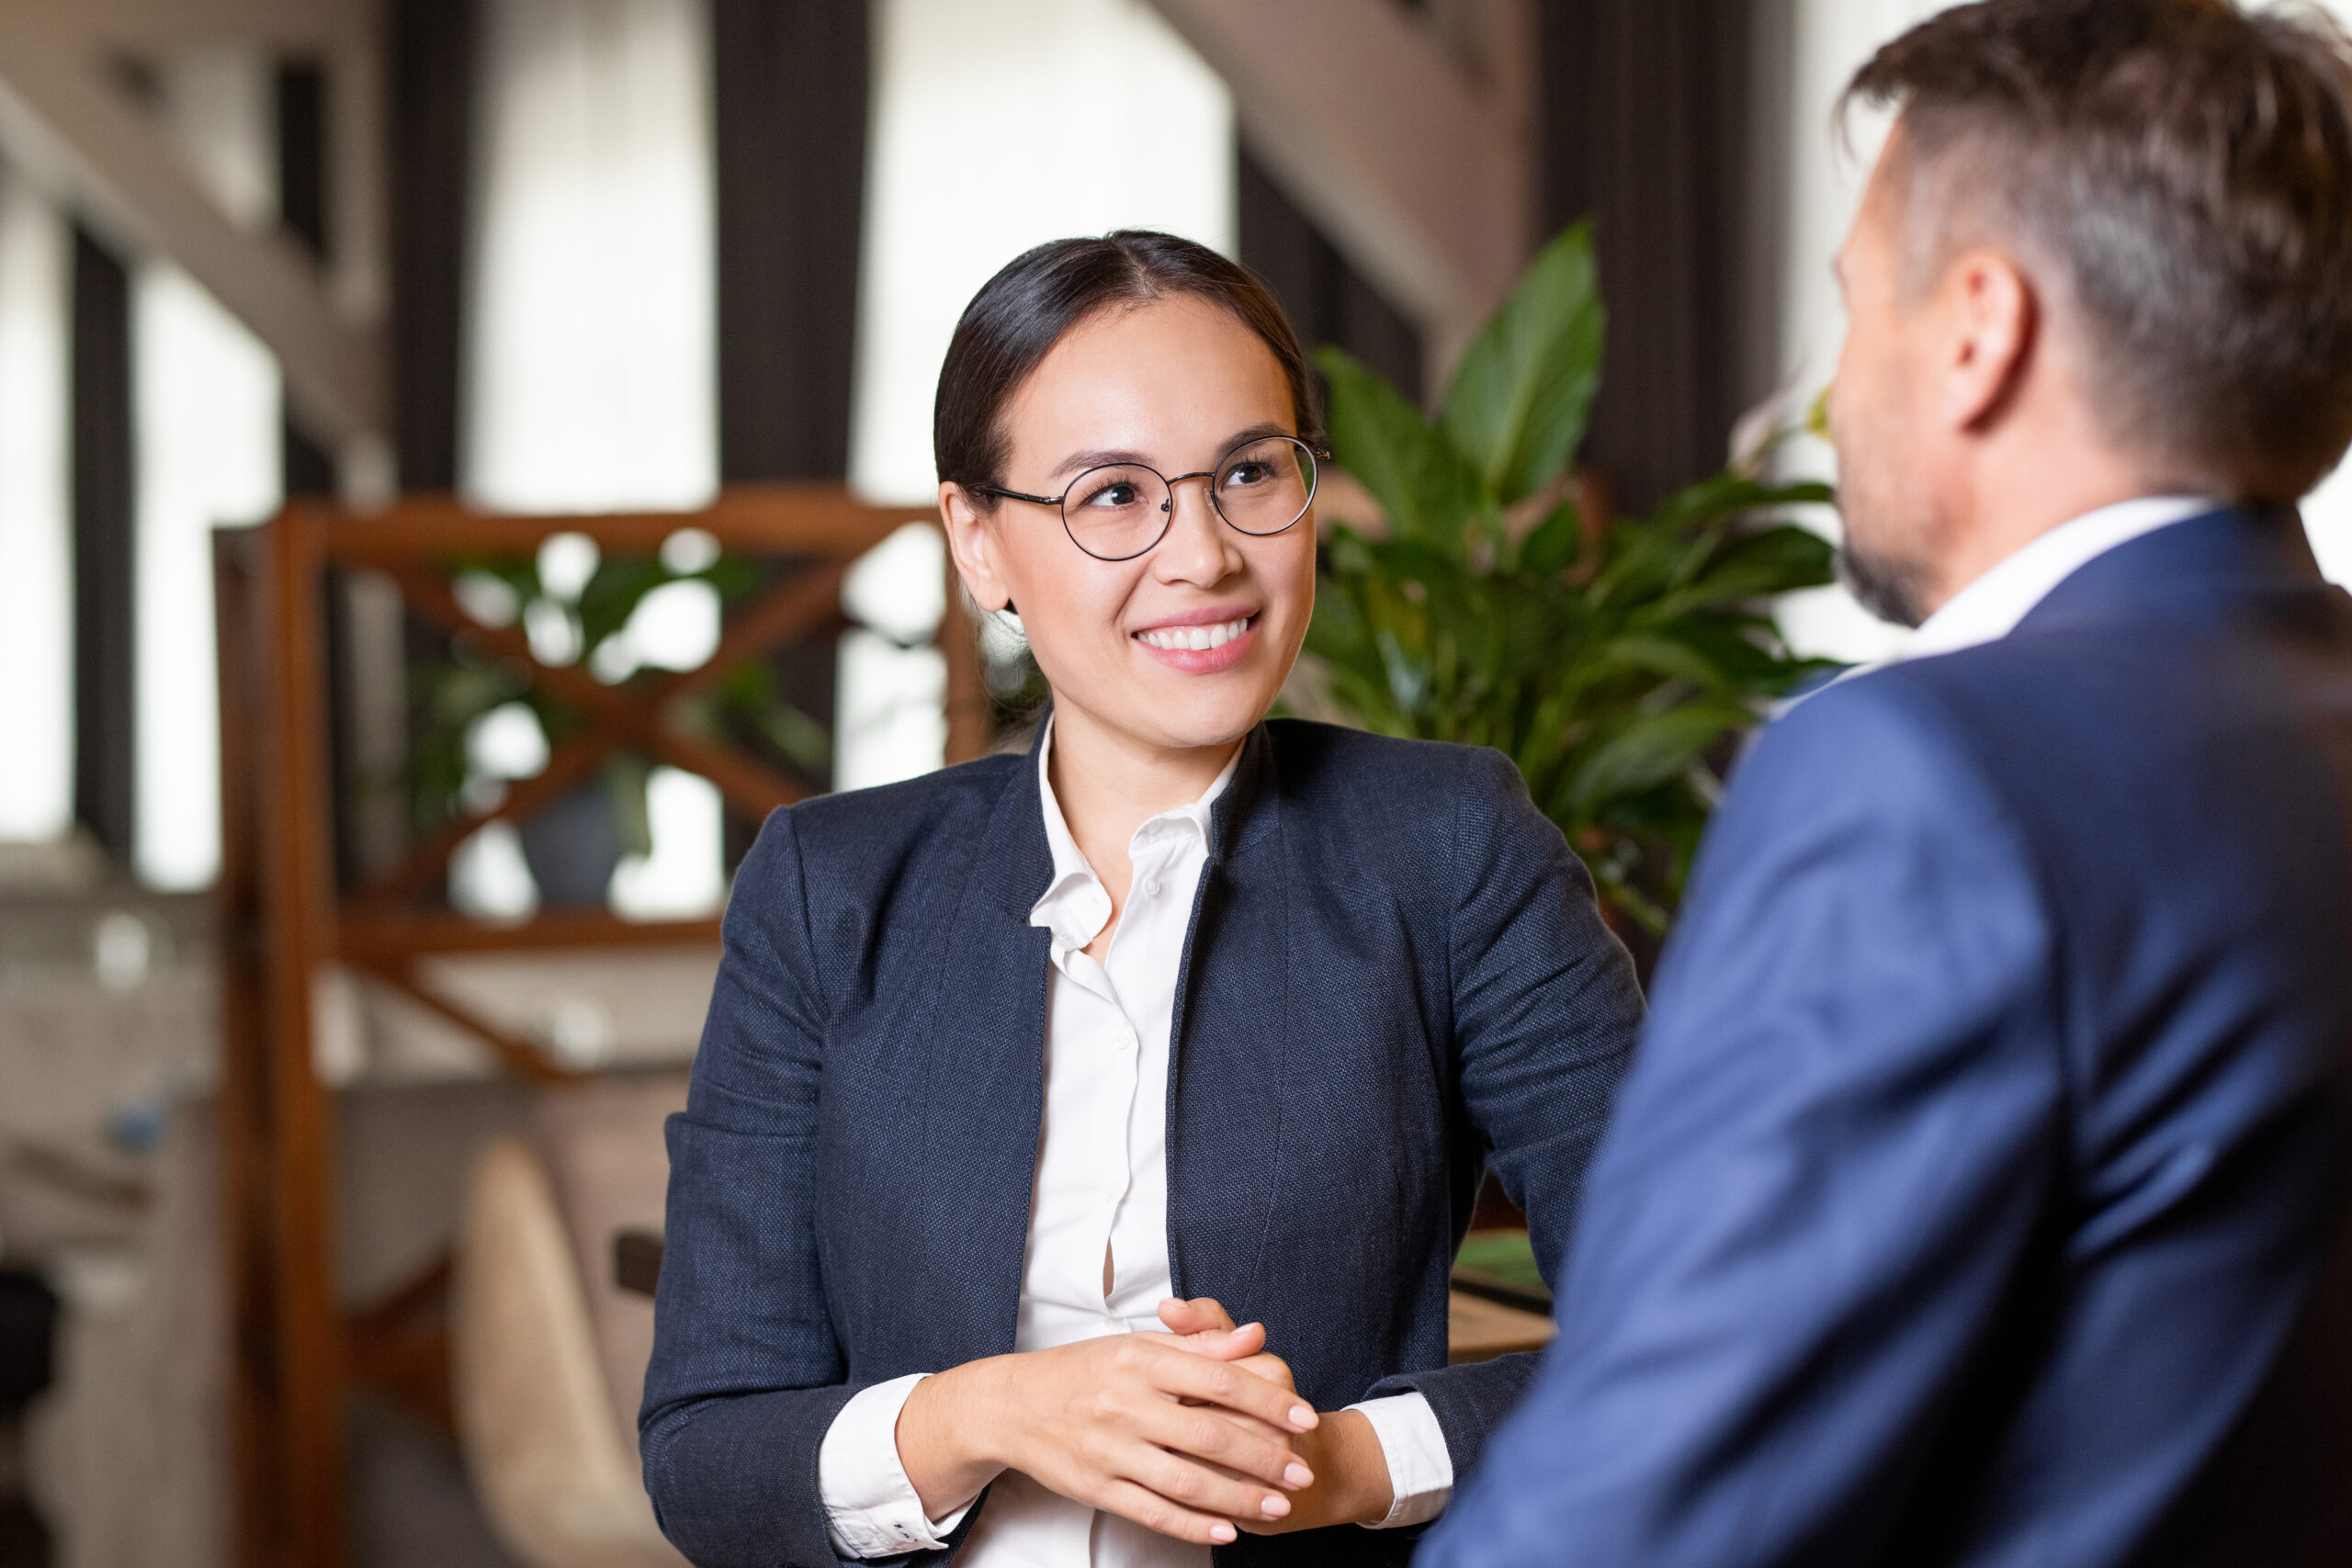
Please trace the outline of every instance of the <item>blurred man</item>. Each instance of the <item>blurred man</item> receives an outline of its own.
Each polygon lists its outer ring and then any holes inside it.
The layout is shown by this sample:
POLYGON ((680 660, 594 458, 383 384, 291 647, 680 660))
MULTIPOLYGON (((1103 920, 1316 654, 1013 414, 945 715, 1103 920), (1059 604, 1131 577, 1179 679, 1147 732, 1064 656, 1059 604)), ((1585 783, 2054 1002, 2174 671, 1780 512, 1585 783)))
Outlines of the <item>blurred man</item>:
POLYGON ((1852 92, 1901 111, 1839 264, 1852 321, 1834 399, 1852 585, 1884 615, 1921 625, 1908 660, 1833 684, 1771 726, 1728 794, 1663 966, 1647 1037, 1589 1182, 1546 1369, 1419 1560, 1429 1568, 1788 1564, 2344 1564, 2352 1562, 2352 1260, 2344 1246, 2352 1098, 2352 603, 2320 581, 2292 509, 2352 434, 2352 73, 2344 39, 2306 14, 2248 16, 2222 0, 1991 0, 1944 13, 1883 51, 1852 92))

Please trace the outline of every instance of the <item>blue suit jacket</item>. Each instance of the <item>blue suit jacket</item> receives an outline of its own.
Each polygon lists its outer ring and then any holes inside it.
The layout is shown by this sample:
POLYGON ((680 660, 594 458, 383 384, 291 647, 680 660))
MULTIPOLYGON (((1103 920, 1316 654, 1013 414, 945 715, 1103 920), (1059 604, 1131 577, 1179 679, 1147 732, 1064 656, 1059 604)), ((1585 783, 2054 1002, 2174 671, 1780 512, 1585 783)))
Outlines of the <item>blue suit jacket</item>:
MULTIPOLYGON (((1460 1472, 1532 1371, 1532 1356, 1448 1370, 1447 1272, 1488 1160, 1554 1252, 1564 1245, 1580 1181, 1640 1019, 1627 956, 1598 919, 1584 870, 1499 754, 1277 720, 1256 730, 1217 805, 1180 979, 1168 1091, 1169 1253, 1177 1292, 1219 1298, 1241 1322, 1260 1318, 1318 1408, 1415 1388, 1428 1396, 1460 1472)), ((647 1484, 670 1538, 701 1564, 832 1564, 816 1483, 819 1446, 836 1412, 860 1387, 1012 1350, 1041 1111, 1050 938, 1027 919, 1052 874, 1034 758, 1006 755, 890 787, 818 799, 771 817, 736 882, 721 969, 684 1115, 672 1120, 668 1241, 640 1426, 647 1484)), ((1223 1560, 1283 1564, 1402 1562, 1410 1535, 1347 1529, 1239 1542, 1223 1560)))
POLYGON ((2342 1253, 2351 1032, 2352 602, 2320 582, 2294 522, 2220 513, 2156 531, 2080 569, 2001 642, 1859 676, 1811 697, 1770 728, 1725 798, 1655 988, 1653 1021, 1593 1171, 1560 1303, 1562 1332, 1528 1398, 1417 1561, 1425 1567, 1849 1565, 2342 1564, 2352 1561, 2352 1288, 2342 1253))

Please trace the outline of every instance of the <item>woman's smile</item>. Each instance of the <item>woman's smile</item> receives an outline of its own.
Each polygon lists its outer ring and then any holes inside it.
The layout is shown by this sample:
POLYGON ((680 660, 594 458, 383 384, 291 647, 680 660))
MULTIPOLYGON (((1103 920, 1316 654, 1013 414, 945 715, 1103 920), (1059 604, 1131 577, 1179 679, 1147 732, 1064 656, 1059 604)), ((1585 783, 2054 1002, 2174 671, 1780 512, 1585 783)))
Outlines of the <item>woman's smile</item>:
POLYGON ((1257 614, 1217 608, 1174 615, 1131 634, 1131 639, 1163 666, 1185 674, 1212 674, 1232 668, 1247 657, 1254 646, 1257 614))

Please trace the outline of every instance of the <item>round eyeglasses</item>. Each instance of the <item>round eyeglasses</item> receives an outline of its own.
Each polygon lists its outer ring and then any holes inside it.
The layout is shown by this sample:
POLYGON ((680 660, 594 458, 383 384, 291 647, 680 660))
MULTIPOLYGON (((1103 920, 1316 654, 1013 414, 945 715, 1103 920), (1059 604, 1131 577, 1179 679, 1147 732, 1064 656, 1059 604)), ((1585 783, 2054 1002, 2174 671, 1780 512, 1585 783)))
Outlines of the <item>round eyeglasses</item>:
POLYGON ((1106 464, 1082 471, 1059 496, 1033 495, 990 485, 970 486, 978 493, 1059 509, 1068 536, 1086 554, 1109 562, 1131 559, 1148 552, 1164 537, 1172 522, 1175 485, 1195 479, 1207 479, 1210 503, 1226 523, 1243 534, 1262 536, 1284 532, 1307 513, 1317 483, 1317 453, 1300 440, 1278 435, 1250 439, 1232 447, 1213 468, 1169 478, 1142 463, 1106 464))

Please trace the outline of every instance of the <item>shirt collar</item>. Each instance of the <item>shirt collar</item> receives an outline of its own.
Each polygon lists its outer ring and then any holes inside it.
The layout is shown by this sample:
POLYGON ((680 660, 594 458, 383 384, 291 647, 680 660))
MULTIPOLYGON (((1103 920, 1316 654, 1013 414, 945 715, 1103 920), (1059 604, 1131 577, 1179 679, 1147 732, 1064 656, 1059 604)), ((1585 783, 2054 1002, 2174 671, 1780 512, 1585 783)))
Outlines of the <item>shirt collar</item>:
POLYGON ((2144 497, 2104 507, 2066 522, 2027 543, 1966 585, 1917 629, 1899 657, 1906 660, 1954 652, 2003 638, 2059 584, 2095 558, 2146 533, 2217 510, 2220 503, 2204 496, 2144 497))
MULTIPOLYGON (((1083 948, 1092 942, 1111 917, 1110 899, 1091 864, 1075 842, 1050 782, 1049 761, 1055 717, 1049 711, 1035 745, 1037 774, 1045 829, 1054 868, 1049 885, 1032 909, 1028 924, 1048 929, 1057 948, 1083 948)), ((1138 826, 1130 846, 1134 850, 1164 831, 1190 829, 1204 846, 1209 840, 1212 808, 1236 775, 1243 749, 1238 747, 1234 756, 1204 793, 1193 802, 1154 815, 1138 826)))

